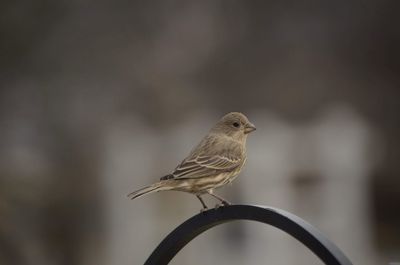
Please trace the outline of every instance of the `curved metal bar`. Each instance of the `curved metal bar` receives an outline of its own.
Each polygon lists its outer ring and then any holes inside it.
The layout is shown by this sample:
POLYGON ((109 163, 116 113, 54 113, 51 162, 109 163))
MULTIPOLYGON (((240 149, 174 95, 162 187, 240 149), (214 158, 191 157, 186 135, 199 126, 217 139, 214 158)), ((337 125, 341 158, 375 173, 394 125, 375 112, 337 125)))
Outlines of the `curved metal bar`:
POLYGON ((331 265, 352 265, 349 259, 331 242, 321 234, 318 230, 302 219, 295 215, 280 209, 270 207, 249 205, 229 205, 217 209, 213 209, 197 214, 183 223, 170 233, 157 247, 146 261, 144 265, 161 265, 168 264, 177 253, 189 242, 203 232, 217 225, 236 220, 247 220, 256 221, 271 225, 287 233, 297 239, 307 247, 326 264, 331 265))

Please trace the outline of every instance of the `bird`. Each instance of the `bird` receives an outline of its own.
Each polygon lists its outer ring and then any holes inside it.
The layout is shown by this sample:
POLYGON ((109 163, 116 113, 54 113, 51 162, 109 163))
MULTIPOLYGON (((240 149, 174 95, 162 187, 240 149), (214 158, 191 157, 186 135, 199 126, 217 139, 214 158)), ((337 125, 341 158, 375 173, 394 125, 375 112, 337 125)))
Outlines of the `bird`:
POLYGON ((185 159, 169 174, 160 178, 160 180, 155 183, 128 194, 129 199, 134 199, 151 193, 170 190, 190 193, 195 195, 199 200, 203 207, 201 211, 209 209, 201 196, 207 194, 211 195, 220 202, 216 207, 231 205, 228 201, 214 193, 214 189, 219 188, 233 181, 237 177, 246 161, 246 144, 247 136, 257 128, 251 123, 245 115, 239 112, 230 112, 222 117, 210 130, 206 136, 196 145, 185 159))

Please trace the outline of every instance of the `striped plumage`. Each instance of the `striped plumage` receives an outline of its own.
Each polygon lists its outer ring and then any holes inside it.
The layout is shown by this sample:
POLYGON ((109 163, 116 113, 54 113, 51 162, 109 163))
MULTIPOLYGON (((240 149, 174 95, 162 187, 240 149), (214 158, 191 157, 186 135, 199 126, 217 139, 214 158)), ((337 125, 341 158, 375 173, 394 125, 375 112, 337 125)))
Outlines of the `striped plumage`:
POLYGON ((217 195, 213 194, 213 190, 231 182, 240 172, 246 160, 246 140, 248 134, 256 129, 243 114, 237 112, 233 112, 224 116, 210 131, 202 140, 190 153, 175 169, 172 173, 161 178, 157 183, 131 193, 128 196, 132 199, 149 193, 167 190, 173 190, 187 192, 195 194, 202 204, 204 209, 208 209, 200 195, 207 193, 218 199, 224 204, 228 204, 228 202, 217 195))

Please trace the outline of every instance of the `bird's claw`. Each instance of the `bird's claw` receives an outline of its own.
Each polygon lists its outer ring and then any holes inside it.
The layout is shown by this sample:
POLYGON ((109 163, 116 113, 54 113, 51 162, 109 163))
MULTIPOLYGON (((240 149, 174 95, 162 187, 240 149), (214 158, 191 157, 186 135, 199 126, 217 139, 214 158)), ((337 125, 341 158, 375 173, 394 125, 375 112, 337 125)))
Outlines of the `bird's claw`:
POLYGON ((221 203, 218 203, 215 205, 215 209, 217 209, 224 206, 225 205, 221 203))
POLYGON ((201 209, 200 212, 201 213, 202 213, 208 210, 208 209, 209 208, 205 207, 201 209))
POLYGON ((219 203, 215 205, 215 209, 219 209, 218 208, 230 205, 230 203, 226 202, 222 202, 220 203, 219 203))

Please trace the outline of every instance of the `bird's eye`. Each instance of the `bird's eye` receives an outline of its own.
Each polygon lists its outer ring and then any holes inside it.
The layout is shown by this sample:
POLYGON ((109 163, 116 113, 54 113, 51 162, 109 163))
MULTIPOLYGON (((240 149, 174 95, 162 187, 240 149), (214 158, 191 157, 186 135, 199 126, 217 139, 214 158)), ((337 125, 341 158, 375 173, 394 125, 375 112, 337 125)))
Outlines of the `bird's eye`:
POLYGON ((240 125, 238 122, 234 122, 233 125, 233 126, 237 128, 241 126, 240 125))

